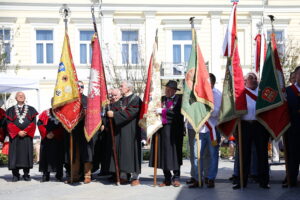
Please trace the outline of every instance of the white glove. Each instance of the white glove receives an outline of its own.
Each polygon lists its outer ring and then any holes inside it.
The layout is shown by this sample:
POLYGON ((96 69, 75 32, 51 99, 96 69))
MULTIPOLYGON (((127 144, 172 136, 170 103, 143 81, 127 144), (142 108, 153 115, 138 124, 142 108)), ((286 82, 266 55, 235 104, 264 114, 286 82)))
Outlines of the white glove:
POLYGON ((157 108, 156 111, 157 114, 162 114, 162 110, 164 109, 161 108, 157 108))

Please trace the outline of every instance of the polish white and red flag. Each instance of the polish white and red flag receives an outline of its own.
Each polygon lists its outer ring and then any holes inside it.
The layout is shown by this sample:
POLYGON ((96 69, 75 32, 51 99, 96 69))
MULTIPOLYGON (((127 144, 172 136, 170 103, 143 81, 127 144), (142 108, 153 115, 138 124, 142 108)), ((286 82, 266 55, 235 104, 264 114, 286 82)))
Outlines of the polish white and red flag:
POLYGON ((233 55, 234 46, 236 37, 237 37, 236 24, 236 12, 237 2, 234 2, 231 14, 229 19, 229 23, 227 29, 223 44, 223 56, 230 57, 234 56, 233 55))

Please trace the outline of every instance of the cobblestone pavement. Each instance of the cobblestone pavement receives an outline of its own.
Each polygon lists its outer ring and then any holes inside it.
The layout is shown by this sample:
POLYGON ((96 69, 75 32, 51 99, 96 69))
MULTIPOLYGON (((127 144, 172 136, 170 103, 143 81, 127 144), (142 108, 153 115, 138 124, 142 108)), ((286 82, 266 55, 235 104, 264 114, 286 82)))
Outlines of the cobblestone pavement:
MULTIPOLYGON (((205 188, 189 189, 185 183, 189 176, 190 165, 188 160, 184 160, 184 164, 181 170, 182 174, 181 180, 182 184, 180 187, 176 188, 172 186, 160 188, 152 186, 153 182, 153 168, 149 168, 147 162, 143 162, 142 173, 140 177, 142 185, 132 187, 129 185, 116 186, 109 182, 107 177, 98 177, 91 183, 86 185, 84 184, 69 185, 61 182, 56 182, 52 179, 46 183, 40 183, 41 174, 38 170, 38 165, 35 165, 31 172, 32 181, 29 182, 21 181, 15 183, 11 182, 11 172, 5 167, 0 167, 0 200, 27 200, 39 200, 43 199, 60 200, 103 199, 107 200, 120 199, 137 199, 141 200, 156 199, 185 199, 189 200, 198 199, 214 200, 220 199, 224 200, 228 199, 233 200, 261 200, 259 199, 285 200, 300 199, 300 188, 290 189, 281 189, 281 182, 285 175, 284 165, 271 166, 271 189, 268 190, 259 188, 257 184, 251 183, 243 190, 232 190, 232 186, 228 179, 232 174, 233 162, 228 160, 220 160, 219 165, 219 172, 216 181, 216 187, 212 189, 205 188)), ((162 171, 158 169, 158 184, 163 180, 162 171)))

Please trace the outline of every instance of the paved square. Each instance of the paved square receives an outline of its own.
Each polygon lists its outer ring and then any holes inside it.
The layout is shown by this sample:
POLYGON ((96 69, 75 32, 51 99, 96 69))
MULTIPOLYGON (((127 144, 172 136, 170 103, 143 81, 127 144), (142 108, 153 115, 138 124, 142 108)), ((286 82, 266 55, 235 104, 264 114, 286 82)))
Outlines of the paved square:
MULTIPOLYGON (((54 182, 53 175, 51 181, 46 183, 40 183, 41 178, 41 174, 38 170, 38 165, 34 165, 34 169, 31 172, 32 182, 21 181, 14 183, 11 182, 11 172, 5 167, 0 167, 0 200, 39 200, 43 199, 48 200, 64 200, 103 199, 107 200, 120 199, 137 199, 141 200, 160 199, 184 199, 189 200, 196 199, 215 200, 219 199, 226 200, 228 199, 233 200, 265 200, 269 199, 276 200, 300 200, 300 188, 290 189, 281 189, 281 182, 285 175, 284 165, 271 166, 271 182, 270 180, 271 190, 260 189, 257 184, 249 183, 246 189, 242 190, 232 190, 232 184, 227 180, 232 174, 233 162, 220 159, 219 170, 216 182, 216 187, 212 189, 205 188, 189 189, 185 183, 189 176, 190 165, 188 160, 184 160, 184 164, 182 168, 182 186, 177 188, 172 186, 160 188, 152 186, 153 182, 153 168, 149 168, 147 162, 143 162, 141 178, 142 185, 134 187, 127 185, 116 186, 112 184, 105 178, 98 177, 91 183, 86 185, 84 184, 70 185, 59 182, 54 182)), ((163 180, 162 171, 158 169, 158 184, 163 180)))

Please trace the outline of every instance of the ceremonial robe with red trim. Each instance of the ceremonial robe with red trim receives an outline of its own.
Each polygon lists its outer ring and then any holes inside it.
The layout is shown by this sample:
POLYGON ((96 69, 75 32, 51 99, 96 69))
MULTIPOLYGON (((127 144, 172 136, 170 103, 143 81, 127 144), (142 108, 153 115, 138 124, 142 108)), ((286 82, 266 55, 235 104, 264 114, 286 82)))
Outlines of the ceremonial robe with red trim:
POLYGON ((10 107, 6 112, 7 121, 7 129, 10 141, 9 146, 9 156, 8 167, 10 170, 20 168, 33 168, 33 139, 36 128, 36 117, 38 113, 32 106, 24 105, 22 108, 18 108, 21 116, 22 116, 23 112, 26 112, 25 106, 28 106, 28 110, 23 122, 19 120, 16 113, 15 106, 10 107), (20 130, 26 131, 27 135, 21 138, 18 134, 20 130))

